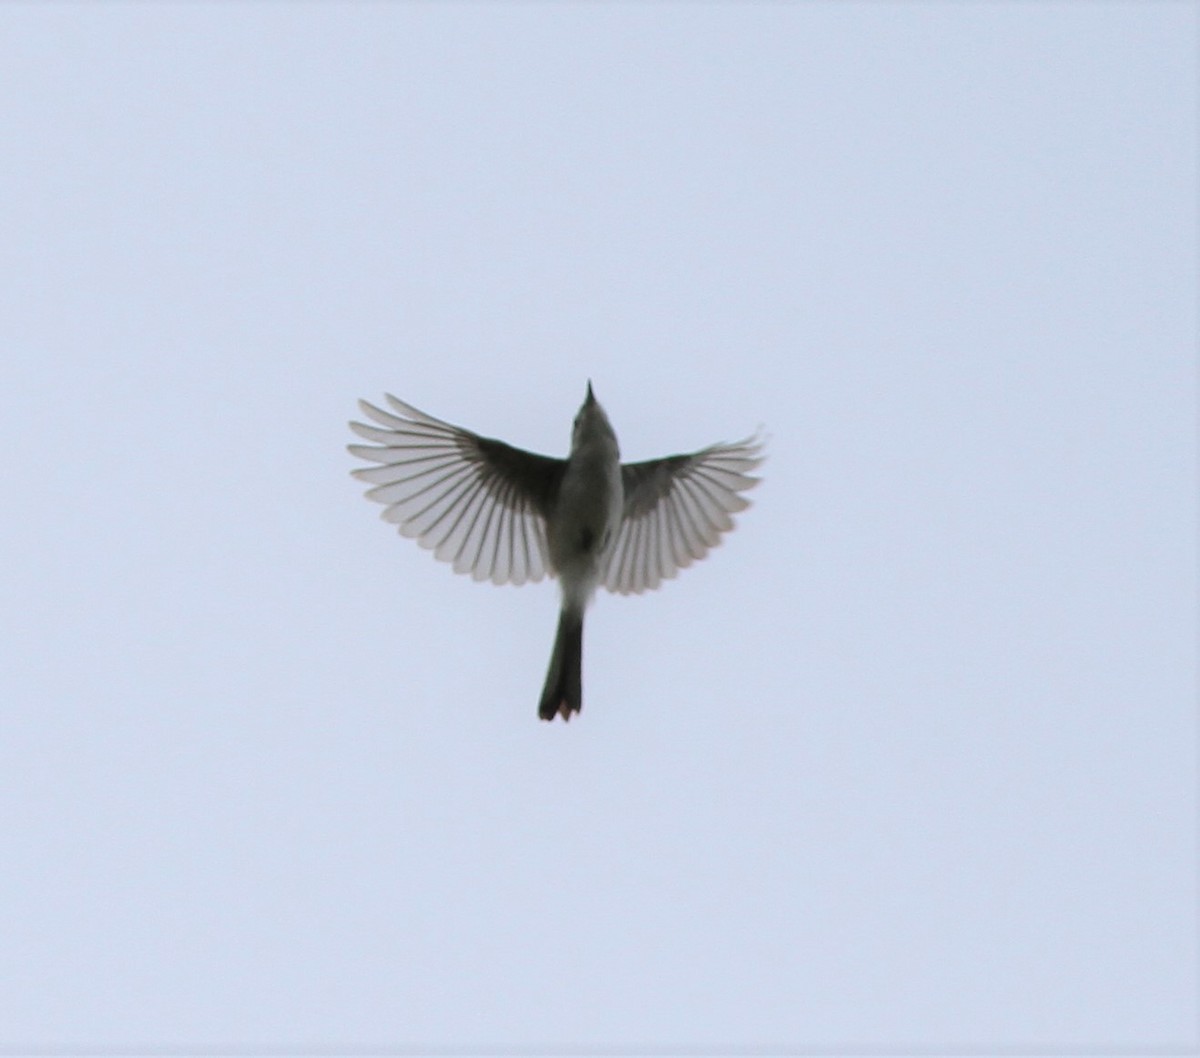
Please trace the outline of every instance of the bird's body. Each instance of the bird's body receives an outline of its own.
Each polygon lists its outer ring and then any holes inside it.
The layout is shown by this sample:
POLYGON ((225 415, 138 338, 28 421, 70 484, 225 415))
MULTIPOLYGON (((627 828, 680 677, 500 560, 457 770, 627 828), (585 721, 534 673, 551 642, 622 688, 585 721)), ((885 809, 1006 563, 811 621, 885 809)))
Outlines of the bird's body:
POLYGON ((620 525, 624 496, 618 444, 604 412, 588 388, 589 394, 576 423, 571 454, 568 458, 547 524, 547 543, 552 567, 560 579, 565 603, 585 607, 596 586, 601 572, 600 557, 606 552, 620 525))
POLYGON ((757 482, 746 473, 761 463, 761 444, 753 439, 730 445, 716 445, 689 455, 622 465, 615 433, 590 387, 575 420, 571 451, 565 461, 530 453, 437 420, 388 395, 391 413, 360 401, 361 409, 380 426, 350 423, 357 434, 378 444, 349 446, 352 454, 379 464, 352 472, 374 486, 366 495, 387 505, 382 516, 462 572, 498 583, 522 583, 549 574, 559 577, 563 604, 538 715, 543 719, 568 718, 581 709, 582 626, 585 610, 599 584, 626 595, 652 588, 705 554, 733 524, 729 514, 749 504, 739 493, 757 482))
POLYGON ((565 720, 581 709, 582 632, 584 613, 602 573, 601 561, 608 551, 621 522, 624 494, 618 445, 613 431, 589 384, 588 395, 574 425, 572 447, 547 525, 547 539, 550 561, 560 580, 563 605, 544 689, 539 702, 539 716, 546 720, 560 714, 565 720))

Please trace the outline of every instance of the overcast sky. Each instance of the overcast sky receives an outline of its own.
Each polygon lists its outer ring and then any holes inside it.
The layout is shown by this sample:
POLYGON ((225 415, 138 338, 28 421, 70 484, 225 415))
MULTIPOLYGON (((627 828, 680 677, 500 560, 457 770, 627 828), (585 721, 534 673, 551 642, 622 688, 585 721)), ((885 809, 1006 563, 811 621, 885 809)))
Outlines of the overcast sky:
POLYGON ((0 452, 5 514, 0 523, 0 1050, 544 1048, 1138 1051, 1196 1046, 1196 355, 1197 7, 1144 3, 855 4, 8 4, 0 8, 0 452), (535 718, 557 610, 556 586, 479 586, 395 533, 348 475, 355 401, 392 392, 432 414, 531 449, 561 456, 589 377, 632 461, 768 431, 770 454, 750 507, 721 548, 652 595, 599 597, 586 626, 583 713, 568 725, 535 718))

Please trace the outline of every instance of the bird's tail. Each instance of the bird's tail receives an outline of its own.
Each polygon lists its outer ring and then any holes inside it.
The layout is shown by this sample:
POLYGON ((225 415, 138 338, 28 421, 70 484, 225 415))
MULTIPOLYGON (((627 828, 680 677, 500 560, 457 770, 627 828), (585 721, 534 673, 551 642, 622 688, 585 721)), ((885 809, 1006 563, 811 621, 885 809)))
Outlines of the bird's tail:
POLYGON ((565 605, 561 612, 554 646, 544 687, 539 704, 539 717, 544 720, 552 720, 558 714, 567 722, 572 713, 581 711, 582 697, 581 680, 583 613, 574 611, 565 605))

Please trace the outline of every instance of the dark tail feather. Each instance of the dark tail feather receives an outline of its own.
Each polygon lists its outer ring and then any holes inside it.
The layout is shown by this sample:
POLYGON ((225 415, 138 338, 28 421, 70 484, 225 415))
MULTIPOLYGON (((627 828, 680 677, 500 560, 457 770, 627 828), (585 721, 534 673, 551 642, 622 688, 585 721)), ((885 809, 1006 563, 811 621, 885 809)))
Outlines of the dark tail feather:
POLYGON ((565 607, 560 615, 557 633, 545 684, 539 704, 539 717, 544 720, 551 720, 557 715, 561 715, 565 721, 569 720, 572 712, 580 712, 582 702, 582 691, 581 680, 583 615, 569 612, 565 607))

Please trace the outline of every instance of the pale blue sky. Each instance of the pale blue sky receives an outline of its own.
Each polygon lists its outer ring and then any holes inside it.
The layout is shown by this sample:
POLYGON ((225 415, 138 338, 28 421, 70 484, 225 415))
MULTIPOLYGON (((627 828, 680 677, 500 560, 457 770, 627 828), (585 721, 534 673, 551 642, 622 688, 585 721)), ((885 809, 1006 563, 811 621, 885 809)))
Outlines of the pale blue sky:
POLYGON ((0 282, 3 563, 0 574, 0 1049, 450 1046, 1123 1049, 1196 1046, 1196 6, 1145 3, 13 5, 0 7, 0 282), (348 474, 354 400, 391 391, 433 414, 535 450, 562 455, 589 377, 632 460, 691 449, 766 427, 772 437, 763 482, 726 544, 653 596, 598 598, 586 628, 584 712, 567 727, 535 719, 558 604, 552 585, 499 589, 459 577, 384 524, 348 474))

